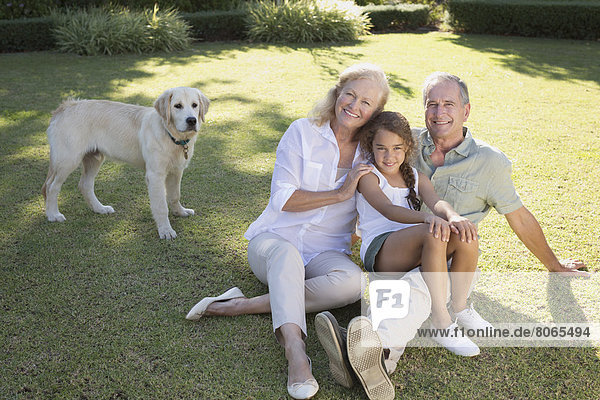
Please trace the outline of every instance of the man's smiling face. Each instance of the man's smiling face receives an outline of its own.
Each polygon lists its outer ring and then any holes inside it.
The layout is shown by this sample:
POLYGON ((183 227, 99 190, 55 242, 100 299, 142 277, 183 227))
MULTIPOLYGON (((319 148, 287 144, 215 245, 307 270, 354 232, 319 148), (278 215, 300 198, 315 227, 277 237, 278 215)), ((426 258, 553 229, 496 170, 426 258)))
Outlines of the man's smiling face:
POLYGON ((428 130, 434 140, 457 140, 463 137, 463 126, 469 116, 470 108, 470 104, 463 105, 461 101, 460 90, 458 84, 448 81, 440 81, 430 86, 425 103, 425 122, 428 130))

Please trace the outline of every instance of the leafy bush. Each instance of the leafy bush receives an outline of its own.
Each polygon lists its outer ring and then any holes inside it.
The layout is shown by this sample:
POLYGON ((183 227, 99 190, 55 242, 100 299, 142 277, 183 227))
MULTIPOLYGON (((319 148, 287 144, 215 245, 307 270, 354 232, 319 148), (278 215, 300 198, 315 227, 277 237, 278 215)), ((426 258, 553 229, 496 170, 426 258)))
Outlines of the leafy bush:
MULTIPOLYGON (((28 18, 46 16, 50 16, 53 9, 78 9, 101 8, 108 6, 119 7, 127 7, 132 10, 142 11, 143 10, 152 9, 159 0, 5 0, 0 3, 0 19, 7 19, 28 18)), ((251 0, 160 0, 161 7, 165 9, 175 9, 181 12, 195 13, 200 11, 219 10, 229 10, 239 8, 251 0)))
POLYGON ((189 35, 190 26, 185 21, 175 10, 171 9, 164 12, 160 12, 158 6, 155 4, 153 11, 145 11, 145 15, 147 23, 145 31, 145 42, 142 51, 146 52, 167 51, 174 51, 183 50, 189 47, 191 39, 189 35))
POLYGON ((363 8, 363 12, 369 15, 374 31, 405 30, 413 30, 428 24, 429 20, 429 6, 420 4, 400 4, 398 5, 386 5, 380 6, 374 5, 368 6, 363 8))
POLYGON ((53 20, 48 16, 43 18, 35 18, 0 21, 0 52, 14 52, 29 51, 48 50, 54 48, 56 43, 52 34, 53 20))
POLYGON ((210 41, 217 41, 240 40, 245 38, 246 34, 246 19, 249 12, 239 9, 238 10, 201 12, 190 14, 182 14, 182 16, 188 23, 191 26, 190 33, 194 39, 210 41))
POLYGON ((48 16, 52 7, 55 5, 53 1, 45 0, 17 0, 13 1, 9 0, 0 2, 0 19, 9 19, 28 18, 44 16, 48 16))
POLYGON ((96 8, 76 11, 69 10, 61 13, 55 13, 56 26, 54 32, 58 48, 61 51, 83 55, 89 55, 150 52, 182 50, 189 46, 190 39, 188 33, 189 27, 181 17, 173 9, 161 13, 156 6, 153 11, 133 12, 127 9, 113 10, 96 8))
POLYGON ((529 36, 597 40, 600 36, 600 1, 576 1, 562 2, 538 0, 521 1, 517 0, 450 0, 448 4, 448 10, 452 27, 458 31, 473 33, 529 36))
POLYGON ((355 3, 360 6, 379 5, 383 5, 387 2, 384 0, 354 0, 355 3))
POLYGON ((176 9, 182 12, 193 12, 213 10, 227 10, 235 8, 246 1, 244 0, 156 0, 58 0, 65 6, 71 7, 84 8, 92 6, 99 7, 105 6, 109 4, 116 6, 127 7, 133 10, 139 10, 152 9, 155 3, 159 2, 161 7, 176 9))
POLYGON ((350 1, 324 0, 284 0, 280 6, 268 0, 262 0, 249 9, 248 24, 248 35, 251 40, 267 42, 282 42, 307 43, 329 41, 336 42, 357 40, 360 35, 368 34, 371 27, 368 16, 364 15, 359 7, 350 1))

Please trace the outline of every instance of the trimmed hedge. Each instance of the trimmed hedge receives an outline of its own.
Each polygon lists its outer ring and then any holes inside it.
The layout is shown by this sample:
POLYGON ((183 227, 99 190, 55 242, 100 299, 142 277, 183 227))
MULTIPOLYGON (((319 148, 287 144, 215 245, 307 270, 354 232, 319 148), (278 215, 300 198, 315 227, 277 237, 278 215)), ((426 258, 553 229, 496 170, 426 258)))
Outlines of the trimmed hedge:
POLYGON ((372 5, 363 8, 363 12, 369 15, 373 26, 372 30, 381 32, 395 30, 413 30, 428 24, 430 8, 426 5, 418 4, 402 4, 398 5, 372 5))
POLYGON ((0 21, 0 52, 13 52, 49 50, 55 48, 56 44, 52 31, 54 24, 53 19, 49 17, 44 17, 40 18, 36 18, 0 21))
POLYGON ((582 1, 562 2, 542 0, 449 0, 448 5, 451 26, 459 32, 504 35, 513 35, 533 37, 547 37, 573 39, 595 40, 600 38, 600 1, 582 1))
POLYGON ((246 23, 247 11, 241 10, 233 10, 229 11, 217 11, 201 12, 190 14, 183 14, 181 15, 188 23, 191 27, 190 33, 193 38, 206 41, 217 41, 240 40, 245 39, 247 30, 246 23))
POLYGON ((233 9, 252 0, 8 0, 0 2, 0 20, 7 19, 28 18, 45 16, 49 16, 52 9, 71 8, 79 9, 84 8, 95 8, 108 6, 117 7, 126 7, 132 10, 136 10, 153 9, 155 3, 162 9, 174 8, 181 12, 196 13, 194 12, 213 10, 226 10, 233 9))

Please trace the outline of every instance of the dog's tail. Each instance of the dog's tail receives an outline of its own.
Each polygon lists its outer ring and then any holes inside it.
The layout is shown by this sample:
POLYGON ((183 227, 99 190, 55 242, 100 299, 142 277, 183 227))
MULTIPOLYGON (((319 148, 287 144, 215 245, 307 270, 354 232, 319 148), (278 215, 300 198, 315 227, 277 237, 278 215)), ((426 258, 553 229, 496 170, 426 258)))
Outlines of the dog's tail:
POLYGON ((73 98, 70 97, 62 102, 57 109, 52 112, 52 117, 53 119, 58 115, 62 113, 67 108, 76 104, 81 100, 73 98))
POLYGON ((47 194, 47 186, 54 176, 55 175, 54 170, 52 166, 52 162, 50 160, 50 163, 48 173, 43 185, 41 189, 41 192, 43 196, 44 200, 46 200, 47 194))
MULTIPOLYGON (((80 99, 75 99, 70 97, 62 102, 57 109, 53 111, 49 126, 47 131, 47 135, 50 143, 51 143, 50 137, 52 134, 53 127, 56 123, 56 118, 61 114, 68 108, 78 103, 80 99)), ((54 169, 52 165, 52 145, 50 145, 50 161, 48 173, 45 181, 41 189, 41 192, 45 200, 47 196, 47 187, 54 178, 55 174, 54 169)))

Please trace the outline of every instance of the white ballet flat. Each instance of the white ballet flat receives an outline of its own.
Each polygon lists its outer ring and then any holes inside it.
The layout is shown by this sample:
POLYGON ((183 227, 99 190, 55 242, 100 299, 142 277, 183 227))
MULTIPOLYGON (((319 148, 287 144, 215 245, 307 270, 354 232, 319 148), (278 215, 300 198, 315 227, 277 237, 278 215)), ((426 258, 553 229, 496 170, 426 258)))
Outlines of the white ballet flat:
MULTIPOLYGON (((312 398, 319 390, 319 386, 317 382, 314 378, 311 378, 301 383, 293 383, 292 385, 288 385, 287 388, 289 395, 293 398, 299 400, 304 400, 312 398)), ((311 358, 307 356, 309 363, 309 367, 312 374, 312 363, 311 358)))
POLYGON ((302 383, 295 383, 287 387, 288 392, 290 396, 294 399, 304 400, 312 398, 319 390, 319 386, 317 382, 314 378, 310 378, 302 383))
POLYGON ((202 317, 209 305, 217 301, 223 301, 232 299, 236 298, 245 297, 244 295, 238 287, 233 287, 222 294, 216 297, 205 297, 192 308, 187 315, 186 319, 194 321, 198 320, 202 317))

